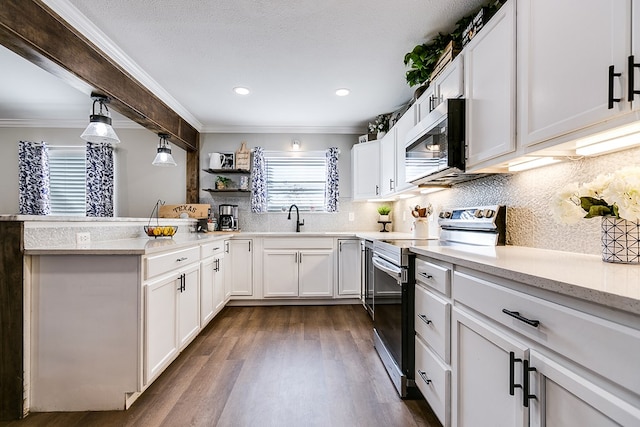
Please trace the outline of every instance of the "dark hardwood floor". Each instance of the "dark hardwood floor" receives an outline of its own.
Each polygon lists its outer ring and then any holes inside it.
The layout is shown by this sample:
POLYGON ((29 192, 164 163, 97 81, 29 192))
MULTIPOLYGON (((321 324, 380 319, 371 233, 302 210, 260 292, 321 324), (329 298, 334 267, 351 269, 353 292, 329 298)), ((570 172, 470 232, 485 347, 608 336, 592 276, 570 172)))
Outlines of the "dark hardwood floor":
POLYGON ((9 427, 40 426, 54 427, 89 426, 309 426, 441 426, 424 400, 400 400, 373 347, 371 321, 362 307, 355 305, 326 306, 226 307, 194 341, 127 411, 101 412, 34 413, 23 420, 0 424, 9 427))

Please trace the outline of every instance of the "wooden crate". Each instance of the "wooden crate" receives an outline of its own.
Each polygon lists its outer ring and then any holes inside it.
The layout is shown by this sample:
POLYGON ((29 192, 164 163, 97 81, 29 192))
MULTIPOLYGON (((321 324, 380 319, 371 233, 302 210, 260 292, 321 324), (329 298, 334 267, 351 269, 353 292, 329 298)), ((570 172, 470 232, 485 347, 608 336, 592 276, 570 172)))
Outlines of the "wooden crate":
POLYGON ((430 79, 432 82, 444 69, 457 55, 461 50, 455 46, 454 41, 451 41, 445 48, 431 74, 430 79))
POLYGON ((208 204, 182 204, 180 205, 163 205, 159 207, 159 217, 164 218, 180 218, 181 214, 186 213, 191 218, 202 219, 209 218, 211 206, 208 204))

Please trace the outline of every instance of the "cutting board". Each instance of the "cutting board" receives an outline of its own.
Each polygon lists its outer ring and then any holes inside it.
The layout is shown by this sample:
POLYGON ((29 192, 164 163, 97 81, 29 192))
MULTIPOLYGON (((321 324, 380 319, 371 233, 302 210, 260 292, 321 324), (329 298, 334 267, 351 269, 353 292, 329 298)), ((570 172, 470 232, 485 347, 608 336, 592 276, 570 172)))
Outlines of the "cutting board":
POLYGON ((209 218, 211 206, 208 204, 181 204, 179 205, 163 205, 159 207, 159 217, 164 218, 180 218, 181 214, 186 213, 191 218, 202 219, 209 218))

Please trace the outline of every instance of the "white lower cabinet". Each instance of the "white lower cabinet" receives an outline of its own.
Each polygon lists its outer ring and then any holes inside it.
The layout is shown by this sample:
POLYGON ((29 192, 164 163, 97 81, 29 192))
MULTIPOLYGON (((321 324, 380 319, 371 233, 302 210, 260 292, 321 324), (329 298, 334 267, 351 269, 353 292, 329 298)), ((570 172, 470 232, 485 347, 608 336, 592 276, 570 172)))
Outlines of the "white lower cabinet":
POLYGON ((333 248, 334 242, 332 238, 270 238, 263 241, 262 263, 263 267, 262 277, 263 287, 263 297, 270 298, 305 297, 325 298, 333 296, 334 279, 334 255, 333 248))
POLYGON ((224 252, 220 251, 215 256, 207 258, 200 263, 200 278, 201 282, 200 289, 200 324, 201 328, 205 327, 214 316, 224 307, 225 302, 225 293, 223 271, 224 252))
POLYGON ((521 369, 514 369, 515 360, 510 363, 511 355, 521 361, 525 359, 526 347, 508 336, 479 322, 454 307, 452 319, 453 325, 453 407, 452 420, 454 426, 473 426, 482 425, 482 420, 495 427, 515 427, 528 425, 528 413, 522 403, 522 392, 520 388, 513 396, 510 392, 510 385, 515 383, 522 384, 521 369), (510 372, 514 372, 515 379, 510 379, 510 372))
POLYGON ((333 297, 333 250, 321 249, 290 250, 284 249, 265 249, 263 253, 263 263, 264 267, 263 278, 263 287, 264 297, 333 297))
POLYGON ((348 297, 359 296, 361 292, 361 277, 362 273, 361 262, 361 248, 359 240, 349 239, 338 239, 338 296, 343 296, 348 297))
POLYGON ((225 254, 223 263, 225 290, 225 298, 227 299, 232 296, 240 296, 248 297, 253 296, 253 243, 252 239, 229 239, 224 241, 224 248, 225 254))
POLYGON ((453 283, 454 308, 452 316, 453 426, 478 425, 478 420, 490 420, 491 426, 558 426, 569 427, 621 425, 625 426, 640 425, 640 370, 635 368, 640 342, 639 330, 513 289, 514 283, 504 286, 466 272, 455 272, 453 283))
POLYGON ((531 418, 530 427, 559 426, 596 426, 600 427, 615 426, 635 426, 640 425, 640 409, 633 406, 588 380, 573 370, 534 350, 530 350, 530 366, 536 369, 532 374, 532 384, 531 394, 537 397, 530 399, 531 418))
POLYGON ((144 350, 145 359, 144 374, 144 383, 148 384, 157 376, 198 333, 200 329, 200 311, 199 292, 200 284, 198 263, 177 271, 157 280, 147 283, 145 287, 145 327, 144 350))
POLYGON ((417 386, 444 427, 451 426, 451 371, 450 359, 451 313, 450 288, 452 265, 425 258, 416 259, 415 274, 416 283, 415 288, 414 322, 415 328, 415 365, 414 378, 417 386))

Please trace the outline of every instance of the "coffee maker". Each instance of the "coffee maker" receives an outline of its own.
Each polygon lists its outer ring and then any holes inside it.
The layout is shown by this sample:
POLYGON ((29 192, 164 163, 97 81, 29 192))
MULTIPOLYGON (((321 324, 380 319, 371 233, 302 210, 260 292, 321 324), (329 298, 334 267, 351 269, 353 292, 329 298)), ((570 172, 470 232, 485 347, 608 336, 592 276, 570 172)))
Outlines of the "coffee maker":
POLYGON ((235 231, 239 230, 238 219, 238 205, 224 204, 219 205, 219 225, 221 231, 235 231))

